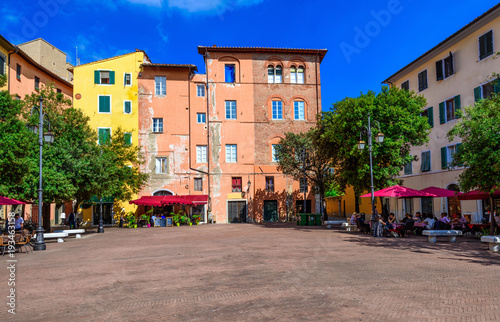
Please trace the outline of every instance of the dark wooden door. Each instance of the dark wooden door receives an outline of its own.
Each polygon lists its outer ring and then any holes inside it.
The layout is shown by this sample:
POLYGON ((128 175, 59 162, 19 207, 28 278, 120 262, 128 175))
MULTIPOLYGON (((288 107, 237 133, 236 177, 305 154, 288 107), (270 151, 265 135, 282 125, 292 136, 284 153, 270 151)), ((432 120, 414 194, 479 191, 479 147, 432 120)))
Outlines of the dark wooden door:
POLYGON ((242 223, 246 222, 247 213, 246 202, 244 201, 228 201, 228 222, 231 223, 242 223))
POLYGON ((278 206, 277 201, 273 200, 268 200, 264 201, 264 221, 269 222, 277 222, 279 221, 278 212, 278 206))

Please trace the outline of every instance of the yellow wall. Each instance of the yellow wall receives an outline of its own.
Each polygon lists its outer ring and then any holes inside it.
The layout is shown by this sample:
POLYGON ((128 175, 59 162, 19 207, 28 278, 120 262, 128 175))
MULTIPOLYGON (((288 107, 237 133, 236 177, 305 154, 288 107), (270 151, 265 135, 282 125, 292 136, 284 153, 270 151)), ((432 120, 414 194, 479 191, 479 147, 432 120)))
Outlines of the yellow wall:
MULTIPOLYGON (((144 53, 139 51, 74 67, 74 107, 82 109, 90 118, 89 125, 98 132, 98 128, 110 128, 112 135, 120 126, 123 131, 132 133, 132 144, 137 146, 138 138, 138 75, 140 71, 140 66, 144 61, 145 57, 144 53), (115 84, 94 84, 94 70, 107 70, 115 72, 115 84), (99 95, 111 95, 111 113, 99 113, 98 108, 99 95), (131 101, 132 114, 124 114, 124 100, 131 101), (124 73, 131 73, 131 86, 124 86, 124 73)), ((131 211, 135 212, 137 206, 131 205, 127 202, 123 202, 121 206, 126 212, 131 211)), ((88 220, 92 218, 92 208, 83 211, 84 220, 88 220)))
MULTIPOLYGON (((344 217, 344 201, 345 203, 345 215, 348 219, 355 210, 355 198, 354 191, 351 187, 347 187, 346 191, 344 196, 340 197, 330 198, 332 197, 326 198, 327 204, 327 212, 329 216, 336 217, 344 217), (339 209, 339 199, 341 202, 341 209, 339 209)), ((371 198, 360 198, 361 202, 359 209, 359 213, 371 214, 371 198)), ((375 198, 377 209, 381 214, 381 204, 379 198, 375 198)), ((367 218, 371 218, 368 215, 367 218)))
POLYGON ((8 75, 9 71, 8 60, 9 55, 8 53, 8 49, 7 49, 0 45, 0 51, 3 55, 5 59, 5 63, 4 68, 5 74, 7 77, 7 81, 5 85, 6 86, 0 87, 0 90, 8 90, 8 75))

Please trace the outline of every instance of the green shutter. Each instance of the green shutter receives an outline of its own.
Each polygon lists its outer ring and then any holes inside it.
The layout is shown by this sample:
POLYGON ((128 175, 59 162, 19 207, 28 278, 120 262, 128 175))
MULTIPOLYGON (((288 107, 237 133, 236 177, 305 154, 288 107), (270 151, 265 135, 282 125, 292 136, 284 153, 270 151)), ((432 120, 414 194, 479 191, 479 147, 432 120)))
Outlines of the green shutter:
POLYGON ((105 128, 101 128, 100 130, 99 128, 99 144, 103 144, 109 141, 110 137, 110 129, 105 128))
POLYGON ((128 146, 132 144, 132 134, 130 133, 124 133, 124 144, 128 146))
POLYGON ((477 102, 482 98, 481 91, 481 86, 477 86, 479 87, 474 88, 474 101, 477 102))
POLYGON ((447 147, 443 147, 442 149, 441 147, 441 165, 442 169, 446 169, 448 168, 447 157, 447 147))
MULTIPOLYGON (((458 143, 456 146, 456 153, 459 153, 461 149, 461 144, 463 143, 458 143)), ((460 166, 463 166, 463 163, 461 162, 456 165, 460 166)))
POLYGON ((99 109, 98 109, 100 113, 110 113, 110 97, 108 96, 99 96, 99 109))
POLYGON ((96 84, 100 84, 100 71, 96 70, 94 72, 94 83, 96 84))
POLYGON ((124 113, 129 114, 131 113, 131 103, 130 101, 126 101, 125 104, 124 113))
POLYGON ((497 78, 494 82, 494 91, 496 94, 500 93, 500 78, 497 78))
POLYGON ((461 114, 456 112, 459 112, 461 109, 461 102, 460 95, 458 95, 454 97, 455 116, 455 118, 456 118, 460 117, 461 116, 456 114, 461 114))
POLYGON ((436 77, 437 81, 443 80, 443 64, 442 60, 440 60, 436 62, 436 77))
POLYGON ((431 129, 434 125, 433 118, 433 107, 429 107, 427 111, 428 117, 428 123, 431 127, 431 129))
POLYGON ((439 102, 439 110, 440 124, 444 124, 446 122, 445 113, 445 102, 441 102, 440 104, 439 102))
POLYGON ((109 83, 111 84, 115 84, 115 71, 110 71, 109 74, 110 79, 109 83))
POLYGON ((426 170, 427 157, 427 153, 425 152, 424 151, 421 155, 421 172, 425 172, 426 170))

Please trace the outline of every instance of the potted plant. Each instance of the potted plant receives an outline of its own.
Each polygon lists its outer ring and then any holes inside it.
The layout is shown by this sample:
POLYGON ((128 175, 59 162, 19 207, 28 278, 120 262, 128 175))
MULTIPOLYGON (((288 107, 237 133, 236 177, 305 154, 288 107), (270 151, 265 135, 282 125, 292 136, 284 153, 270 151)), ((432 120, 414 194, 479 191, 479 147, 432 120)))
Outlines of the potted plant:
POLYGON ((180 226, 181 220, 180 215, 178 214, 171 213, 173 223, 177 226, 180 226))
POLYGON ((134 214, 130 212, 126 217, 126 220, 128 224, 129 229, 130 228, 137 228, 137 222, 134 214))
POLYGON ((199 215, 193 215, 192 218, 193 222, 194 220, 195 225, 198 225, 201 219, 201 216, 199 215))

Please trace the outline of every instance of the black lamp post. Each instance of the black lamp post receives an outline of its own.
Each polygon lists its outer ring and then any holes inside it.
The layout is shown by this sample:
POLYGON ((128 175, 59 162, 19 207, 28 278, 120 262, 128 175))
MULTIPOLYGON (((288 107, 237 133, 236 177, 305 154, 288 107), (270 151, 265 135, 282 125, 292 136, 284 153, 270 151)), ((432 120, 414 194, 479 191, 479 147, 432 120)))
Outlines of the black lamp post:
MULTIPOLYGON (((362 134, 367 134, 369 152, 370 160, 370 165, 371 187, 371 194, 372 216, 372 220, 375 213, 374 191, 373 172, 372 149, 372 136, 371 121, 371 117, 368 113, 368 126, 363 127, 360 133, 360 140, 358 144, 358 149, 363 150, 366 144, 361 138, 362 134)), ((379 131, 375 138, 376 142, 380 144, 383 143, 384 137, 383 133, 380 130, 380 125, 378 121, 376 121, 379 131)))
POLYGON ((248 202, 247 207, 247 216, 249 221, 251 218, 252 222, 253 222, 253 218, 254 217, 250 218, 249 213, 250 215, 250 203, 251 199, 250 194, 251 183, 250 178, 248 178, 247 187, 248 202))
POLYGON ((47 115, 43 111, 43 97, 41 96, 39 100, 39 107, 34 106, 31 111, 31 115, 33 115, 33 111, 38 111, 39 115, 39 122, 38 126, 34 125, 27 126, 30 130, 39 136, 39 178, 38 201, 38 226, 36 230, 36 240, 33 249, 37 251, 46 249, 46 245, 44 241, 44 230, 42 226, 42 207, 43 203, 42 174, 42 158, 43 142, 53 143, 54 139, 54 134, 50 130, 50 123, 47 115), (43 131, 44 119, 46 116, 49 130, 46 134, 43 131))
POLYGON ((303 180, 304 198, 304 206, 303 204, 304 214, 308 213, 307 212, 307 207, 306 203, 307 195, 306 173, 306 150, 304 146, 303 148, 302 154, 303 160, 303 180))
MULTIPOLYGON (((101 186, 100 203, 99 222, 99 227, 98 225, 97 233, 104 233, 103 220, 103 213, 102 215, 103 208, 103 204, 102 187, 102 183, 101 181, 101 186)), ((101 150, 101 171, 103 171, 102 162, 102 147, 101 150)), ((102 172, 101 173, 102 175, 102 172)))

